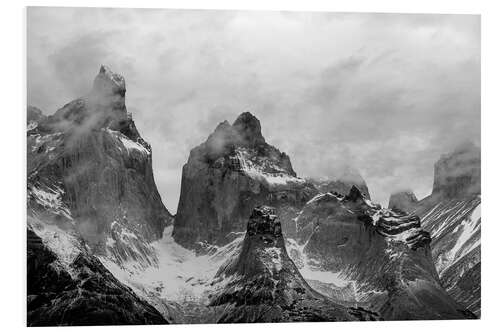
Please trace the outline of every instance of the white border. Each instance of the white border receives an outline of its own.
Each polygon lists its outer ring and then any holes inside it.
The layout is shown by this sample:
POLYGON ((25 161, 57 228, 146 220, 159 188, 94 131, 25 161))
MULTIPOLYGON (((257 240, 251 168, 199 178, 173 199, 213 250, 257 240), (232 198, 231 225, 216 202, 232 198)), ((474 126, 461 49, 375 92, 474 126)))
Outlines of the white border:
MULTIPOLYGON (((125 327, 92 327, 92 331, 158 331, 195 332, 199 330, 221 333, 237 330, 242 332, 283 330, 289 332, 342 330, 352 332, 418 332, 451 331, 455 332, 492 331, 499 324, 495 323, 500 297, 498 290, 500 271, 498 261, 499 250, 500 220, 495 212, 500 199, 496 197, 495 191, 500 185, 498 175, 500 171, 498 148, 500 127, 499 87, 498 83, 500 55, 498 42, 500 30, 499 6, 493 1, 469 0, 421 0, 417 1, 361 0, 329 1, 272 0, 234 1, 225 0, 195 1, 185 0, 157 1, 147 0, 135 1, 111 0, 60 1, 21 1, 5 3, 0 11, 1 54, 2 71, 0 75, 1 94, 1 164, 2 186, 0 190, 0 198, 2 217, 0 224, 1 263, 0 324, 5 332, 25 329, 25 193, 26 156, 25 151, 26 67, 25 6, 57 6, 179 8, 321 11, 435 13, 482 14, 482 170, 483 176, 482 191, 483 203, 482 264, 483 276, 482 319, 474 321, 441 321, 362 323, 307 323, 291 324, 189 325, 125 327)), ((58 331, 83 330, 87 328, 62 328, 58 331)))

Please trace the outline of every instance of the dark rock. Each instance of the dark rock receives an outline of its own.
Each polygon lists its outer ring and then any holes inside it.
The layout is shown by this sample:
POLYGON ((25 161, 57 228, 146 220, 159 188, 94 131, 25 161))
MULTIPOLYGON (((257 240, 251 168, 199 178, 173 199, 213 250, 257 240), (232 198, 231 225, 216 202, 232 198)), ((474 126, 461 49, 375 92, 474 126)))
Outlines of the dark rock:
POLYGON ((27 284, 27 320, 28 326, 106 325, 130 325, 163 324, 168 323, 156 309, 141 299, 127 287, 121 283, 102 265, 98 259, 83 250, 67 267, 61 263, 57 255, 45 245, 40 237, 32 230, 28 229, 27 266, 28 279, 27 284))
POLYGON ((262 135, 259 121, 247 111, 239 116, 232 126, 227 122, 222 122, 203 144, 191 150, 188 162, 183 167, 180 199, 174 226, 173 235, 176 241, 184 246, 192 248, 199 242, 218 243, 227 243, 227 235, 232 232, 245 231, 247 219, 255 206, 263 204, 275 205, 284 221, 284 233, 292 234, 296 231, 292 219, 300 209, 317 191, 312 185, 297 177, 288 156, 274 147, 266 143, 262 135))
MULTIPOLYGON (((449 319, 470 318, 470 314, 464 315, 464 308, 454 301, 441 286, 433 263, 429 244, 431 240, 429 233, 421 229, 419 217, 381 208, 365 198, 354 185, 348 195, 321 194, 312 199, 303 209, 297 220, 299 243, 304 246, 304 252, 310 260, 310 265, 321 271, 328 271, 337 274, 347 281, 355 283, 355 304, 363 304, 364 308, 378 312, 384 320, 435 319, 449 319)), ((353 303, 350 295, 342 304, 353 303)))
MULTIPOLYGON (((75 100, 67 104, 53 115, 46 117, 40 117, 37 111, 29 110, 30 118, 39 120, 36 131, 28 131, 27 145, 28 159, 28 213, 48 221, 75 228, 92 248, 99 253, 104 253, 107 239, 117 241, 121 238, 112 232, 113 225, 119 225, 124 232, 130 231, 145 243, 161 238, 164 227, 172 222, 173 217, 163 205, 154 181, 152 166, 152 154, 150 145, 141 137, 130 114, 127 114, 125 103, 125 83, 124 78, 103 66, 96 78, 91 92, 86 96, 75 100)), ((147 246, 135 244, 135 249, 122 249, 121 254, 147 251, 147 246)), ((126 248, 129 244, 118 244, 126 248)))
POLYGON ((337 321, 378 319, 377 314, 368 312, 361 309, 348 309, 323 296, 312 289, 305 281, 288 255, 286 250, 279 220, 277 219, 276 210, 270 207, 261 206, 254 209, 249 220, 246 235, 239 253, 222 266, 216 277, 227 282, 218 293, 213 296, 210 305, 214 307, 224 307, 224 311, 220 315, 218 322, 232 323, 237 322, 281 322, 304 321, 337 321))

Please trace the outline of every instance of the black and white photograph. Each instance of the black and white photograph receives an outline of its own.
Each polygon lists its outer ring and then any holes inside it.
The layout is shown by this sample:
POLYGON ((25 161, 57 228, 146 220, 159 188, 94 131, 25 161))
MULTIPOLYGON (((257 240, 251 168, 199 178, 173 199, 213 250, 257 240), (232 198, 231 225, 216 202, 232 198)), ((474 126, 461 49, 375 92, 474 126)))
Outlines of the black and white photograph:
POLYGON ((481 318, 481 14, 345 12, 323 11, 74 7, 27 7, 26 12, 26 148, 25 220, 26 245, 26 326, 72 326, 448 320, 476 320, 481 318))

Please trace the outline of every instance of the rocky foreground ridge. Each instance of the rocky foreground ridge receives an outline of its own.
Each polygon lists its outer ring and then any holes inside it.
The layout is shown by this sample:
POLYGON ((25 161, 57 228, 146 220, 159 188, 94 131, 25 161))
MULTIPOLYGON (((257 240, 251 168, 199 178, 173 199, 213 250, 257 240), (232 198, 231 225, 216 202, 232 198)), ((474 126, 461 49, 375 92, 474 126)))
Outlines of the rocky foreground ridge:
POLYGON ((212 298, 210 305, 215 306, 227 305, 218 322, 282 322, 305 321, 337 321, 374 320, 378 319, 376 314, 360 309, 349 309, 320 294, 312 289, 306 282, 288 255, 281 229, 281 225, 274 209, 266 206, 259 206, 253 210, 249 220, 245 237, 241 249, 220 268, 215 278, 226 282, 221 291, 212 298))

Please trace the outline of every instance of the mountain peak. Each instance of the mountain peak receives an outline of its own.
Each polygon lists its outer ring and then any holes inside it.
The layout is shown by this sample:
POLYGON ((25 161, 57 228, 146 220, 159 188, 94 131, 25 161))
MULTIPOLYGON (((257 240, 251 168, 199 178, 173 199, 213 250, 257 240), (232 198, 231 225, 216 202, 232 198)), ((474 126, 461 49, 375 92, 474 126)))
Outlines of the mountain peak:
POLYGON ((306 282, 289 256, 286 249, 280 223, 274 208, 267 206, 257 206, 253 210, 247 225, 247 232, 239 251, 223 265, 216 275, 217 281, 227 281, 217 293, 212 296, 210 306, 225 306, 218 322, 224 323, 237 321, 248 322, 266 322, 301 321, 322 320, 326 321, 351 320, 356 319, 347 309, 313 290, 306 282), (262 313, 256 316, 256 310, 262 313))
POLYGON ((356 201, 359 199, 363 199, 364 197, 363 193, 360 190, 356 185, 353 185, 350 190, 348 195, 346 197, 347 199, 352 201, 356 201))
POLYGON ((251 144, 262 143, 266 142, 262 135, 260 122, 254 115, 249 112, 245 112, 240 114, 233 124, 233 128, 240 134, 243 140, 251 144))
POLYGON ((124 76, 115 73, 107 66, 101 65, 99 72, 94 81, 92 92, 97 93, 104 95, 113 95, 117 94, 123 97, 125 96, 126 89, 124 76))

